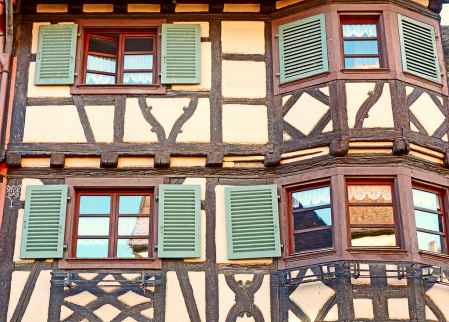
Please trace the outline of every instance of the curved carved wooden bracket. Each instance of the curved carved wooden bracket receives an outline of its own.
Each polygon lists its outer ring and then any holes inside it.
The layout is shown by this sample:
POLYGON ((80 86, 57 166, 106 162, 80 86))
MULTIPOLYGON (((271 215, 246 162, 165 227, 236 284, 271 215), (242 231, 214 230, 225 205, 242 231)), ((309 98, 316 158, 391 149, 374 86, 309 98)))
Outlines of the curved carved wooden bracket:
POLYGON ((397 138, 394 140, 393 149, 393 154, 396 155, 408 155, 410 152, 411 148, 409 142, 406 138, 397 138))

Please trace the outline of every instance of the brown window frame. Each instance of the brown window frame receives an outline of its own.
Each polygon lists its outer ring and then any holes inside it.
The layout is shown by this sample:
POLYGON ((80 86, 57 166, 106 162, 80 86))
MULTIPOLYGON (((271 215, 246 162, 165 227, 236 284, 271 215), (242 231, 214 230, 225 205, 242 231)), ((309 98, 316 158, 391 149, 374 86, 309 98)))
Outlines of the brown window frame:
POLYGON ((385 68, 386 64, 384 60, 385 52, 385 47, 383 43, 381 18, 381 14, 373 15, 357 15, 339 14, 340 26, 340 35, 342 55, 342 64, 344 72, 350 72, 356 70, 359 72, 368 71, 373 71, 375 72, 385 68), (378 46, 378 54, 345 54, 344 49, 344 40, 352 41, 361 40, 377 40, 378 46), (359 24, 366 23, 364 24, 372 23, 376 24, 377 37, 353 37, 345 38, 343 35, 343 24, 349 24, 347 23, 359 24), (359 57, 379 57, 379 68, 368 69, 364 69, 346 68, 345 58, 356 58, 359 57))
MULTIPOLYGON (((150 20, 117 20, 107 19, 103 20, 97 19, 81 19, 75 21, 79 26, 79 30, 80 36, 77 41, 77 51, 75 63, 75 72, 78 76, 75 77, 75 81, 71 88, 70 92, 72 95, 81 94, 166 94, 166 86, 161 84, 161 80, 159 76, 161 69, 161 46, 160 35, 162 31, 162 24, 167 22, 165 19, 150 20), (149 35, 153 36, 153 84, 144 85, 142 84, 122 84, 121 81, 123 74, 123 62, 121 58, 124 56, 124 41, 119 41, 117 53, 116 84, 85 84, 87 68, 88 42, 88 37, 98 33, 120 33, 120 39, 130 35, 149 35)), ((143 72, 148 70, 137 70, 143 72)), ((96 71, 92 71, 96 73, 103 73, 96 71)))
MULTIPOLYGON (((132 189, 104 189, 100 190, 86 189, 76 189, 75 204, 75 210, 73 234, 73 244, 71 258, 80 258, 76 256, 77 248, 77 241, 80 239, 108 239, 108 258, 112 258, 117 259, 117 249, 118 239, 148 239, 149 255, 148 259, 153 257, 152 237, 153 233, 152 225, 154 208, 155 207, 153 190, 145 189, 132 189), (121 196, 125 196, 128 195, 135 195, 150 196, 150 211, 147 215, 141 214, 119 214, 118 209, 118 201, 121 196), (120 217, 149 217, 149 235, 123 236, 118 236, 118 221, 120 217), (79 218, 83 217, 98 217, 109 218, 109 235, 107 236, 92 235, 82 236, 78 235, 78 228, 79 218), (81 196, 111 196, 111 205, 110 214, 79 214, 81 196)), ((136 260, 131 258, 120 258, 118 259, 131 260, 136 260)))
POLYGON ((334 250, 335 237, 334 234, 334 214, 332 204, 332 188, 330 180, 313 183, 308 183, 286 189, 288 198, 287 199, 288 213, 289 249, 289 256, 295 256, 317 252, 329 251, 334 250), (315 207, 305 208, 301 210, 293 210, 292 198, 292 194, 296 192, 305 191, 323 187, 329 187, 330 191, 330 201, 329 205, 324 205, 315 207), (303 252, 295 252, 294 241, 294 236, 298 234, 316 231, 329 230, 330 228, 332 231, 332 247, 323 248, 301 251, 303 252), (307 211, 311 211, 321 209, 330 207, 331 213, 332 225, 294 231, 294 220, 293 216, 295 213, 299 213, 307 211))
MULTIPOLYGON (((68 195, 72 197, 72 201, 68 203, 65 229, 64 244, 67 245, 67 250, 63 254, 63 258, 59 260, 58 268, 63 269, 93 269, 106 268, 129 269, 162 269, 162 260, 158 258, 155 246, 157 244, 158 206, 156 202, 156 197, 159 193, 159 185, 164 183, 164 179, 160 178, 141 178, 137 179, 107 178, 90 179, 86 178, 68 178, 64 181, 68 186, 68 195), (97 195, 103 192, 120 191, 145 191, 152 194, 151 203, 153 205, 150 217, 150 228, 149 257, 144 259, 138 258, 77 258, 73 256, 76 254, 75 234, 77 222, 76 218, 78 204, 76 197, 78 192, 88 191, 97 195)), ((140 236, 133 236, 135 238, 140 236)))
POLYGON ((346 178, 345 182, 346 210, 346 214, 348 234, 348 244, 351 249, 401 249, 401 235, 400 226, 398 223, 398 211, 396 205, 395 179, 386 179, 358 179, 346 178), (383 228, 383 227, 395 229, 395 236, 396 246, 352 246, 351 228, 383 228), (349 210, 350 206, 392 206, 393 210, 393 214, 394 224, 351 224, 349 210), (392 203, 349 203, 349 193, 348 186, 350 185, 390 185, 392 194, 392 203))
MULTIPOLYGON (((423 184, 412 182, 412 190, 415 189, 424 191, 436 194, 439 196, 441 205, 441 211, 435 211, 425 208, 416 207, 413 202, 413 209, 436 214, 442 217, 443 228, 443 232, 439 232, 423 229, 417 227, 415 221, 415 226, 416 232, 420 232, 419 231, 435 235, 439 235, 444 237, 444 248, 445 252, 443 253, 431 252, 431 251, 419 249, 419 245, 417 246, 419 252, 425 252, 434 254, 439 255, 449 255, 448 227, 447 220, 448 220, 446 212, 446 200, 445 196, 446 192, 445 190, 432 187, 423 184)), ((414 217, 416 215, 413 213, 414 217)))

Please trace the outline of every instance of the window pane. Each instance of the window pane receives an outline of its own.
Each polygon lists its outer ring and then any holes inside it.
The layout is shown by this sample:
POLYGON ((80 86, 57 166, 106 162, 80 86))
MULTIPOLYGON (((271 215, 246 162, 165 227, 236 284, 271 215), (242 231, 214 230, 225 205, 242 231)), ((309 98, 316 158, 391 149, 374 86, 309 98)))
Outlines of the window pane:
POLYGON ((330 204, 330 187, 324 187, 320 188, 303 191, 297 192, 292 193, 292 202, 293 210, 315 207, 323 205, 327 205, 330 204))
POLYGON ((350 203, 392 203, 392 194, 390 185, 348 185, 348 199, 350 203))
POLYGON ((149 249, 148 243, 148 239, 118 239, 117 250, 117 258, 147 258, 149 249))
POLYGON ((139 236, 145 235, 149 235, 149 217, 119 217, 118 235, 122 236, 141 235, 139 236))
POLYGON ((350 69, 375 69, 380 68, 379 58, 377 57, 366 57, 364 58, 359 57, 355 58, 345 58, 345 68, 350 69))
POLYGON ((376 24, 343 24, 343 37, 377 37, 377 28, 376 24))
POLYGON ((77 245, 76 258, 108 258, 108 239, 77 239, 77 245))
POLYGON ((86 84, 111 84, 115 84, 115 76, 106 75, 90 73, 86 73, 86 84))
POLYGON ((300 252, 319 249, 328 248, 332 248, 333 246, 332 229, 328 229, 326 230, 316 231, 312 232, 296 234, 294 236, 294 246, 295 252, 300 252))
POLYGON ((423 211, 415 210, 416 227, 428 230, 431 230, 439 232, 443 232, 443 227, 442 216, 441 216, 437 214, 425 212, 423 211))
POLYGON ((153 37, 126 37, 125 42, 125 52, 136 51, 153 51, 153 37))
POLYGON ((295 214, 293 214, 294 222, 294 230, 299 230, 332 225, 331 212, 331 208, 322 209, 311 211, 307 211, 295 214))
POLYGON ((80 196, 80 205, 79 214, 109 214, 111 205, 111 196, 80 196))
POLYGON ((119 196, 119 214, 149 214, 150 208, 150 196, 119 196))
POLYGON ((351 242, 352 246, 378 247, 387 246, 396 246, 395 229, 393 228, 351 228, 351 242))
POLYGON ((152 84, 153 80, 153 74, 151 73, 124 73, 124 79, 123 83, 126 84, 144 84, 149 85, 147 84, 152 84))
POLYGON ((106 54, 115 55, 117 54, 117 42, 116 40, 97 38, 93 37, 89 37, 89 44, 88 51, 91 52, 102 53, 106 54))
POLYGON ((87 69, 90 70, 100 71, 114 73, 116 72, 116 58, 103 57, 99 56, 88 55, 87 65, 87 69))
POLYGON ((349 206, 350 224, 394 224, 393 207, 391 206, 349 206))
POLYGON ((148 70, 153 69, 153 55, 125 55, 124 58, 124 69, 127 70, 148 70))
POLYGON ((377 40, 345 40, 344 43, 344 52, 346 55, 357 54, 378 54, 378 44, 377 40))
POLYGON ((79 217, 78 234, 80 236, 109 236, 109 226, 110 218, 106 217, 79 217))
POLYGON ((444 245, 444 238, 441 236, 422 232, 418 231, 417 233, 418 241, 418 245, 420 250, 424 250, 439 253, 443 253, 447 252, 442 248, 442 245, 444 245))
POLYGON ((416 189, 413 189, 413 202, 415 207, 425 208, 428 209, 436 211, 440 211, 441 210, 440 201, 439 195, 434 193, 429 192, 416 189))

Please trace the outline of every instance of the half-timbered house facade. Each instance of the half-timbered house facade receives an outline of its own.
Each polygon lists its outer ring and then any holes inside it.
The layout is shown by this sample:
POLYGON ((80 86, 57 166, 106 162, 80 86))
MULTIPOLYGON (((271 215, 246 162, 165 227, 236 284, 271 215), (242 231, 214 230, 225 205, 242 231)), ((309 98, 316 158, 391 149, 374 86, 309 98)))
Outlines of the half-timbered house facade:
POLYGON ((0 57, 5 85, 0 92, 0 115, 4 109, 2 179, 5 192, 0 234, 0 322, 190 322, 429 321, 449 321, 449 173, 448 82, 440 22, 441 0, 312 0, 130 1, 4 0, 4 26, 0 57))

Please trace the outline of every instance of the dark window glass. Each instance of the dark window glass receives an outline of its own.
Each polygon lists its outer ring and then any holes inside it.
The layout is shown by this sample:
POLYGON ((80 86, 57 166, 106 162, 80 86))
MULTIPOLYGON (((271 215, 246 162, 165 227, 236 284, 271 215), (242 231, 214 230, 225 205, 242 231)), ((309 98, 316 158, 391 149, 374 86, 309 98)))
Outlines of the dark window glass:
POLYGON ((148 51, 153 51, 153 37, 126 37, 125 44, 125 52, 148 51))
POLYGON ((351 246, 360 247, 388 247, 397 246, 395 227, 395 219, 393 201, 393 184, 356 184, 348 183, 347 187, 348 191, 349 215, 351 242, 351 246))
POLYGON ((444 214, 441 205, 441 197, 440 193, 413 188, 413 201, 415 209, 415 217, 419 250, 423 250, 438 253, 447 253, 445 228, 444 221, 444 214))
POLYGON ((329 185, 323 187, 319 187, 299 190, 290 192, 291 208, 291 215, 292 229, 291 233, 292 243, 292 253, 297 253, 301 252, 333 247, 332 228, 331 196, 329 185))
POLYGON ((107 54, 112 55, 117 55, 117 42, 116 40, 100 38, 93 37, 89 37, 89 42, 88 51, 91 52, 107 54))

